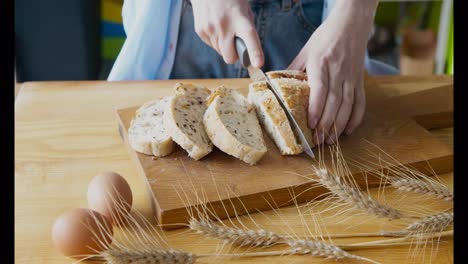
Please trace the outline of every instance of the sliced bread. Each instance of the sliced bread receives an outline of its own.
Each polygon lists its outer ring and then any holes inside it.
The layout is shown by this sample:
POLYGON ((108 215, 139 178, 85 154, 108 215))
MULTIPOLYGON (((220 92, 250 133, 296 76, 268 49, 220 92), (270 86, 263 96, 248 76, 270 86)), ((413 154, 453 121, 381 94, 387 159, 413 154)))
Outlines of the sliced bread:
POLYGON ((142 105, 136 112, 136 117, 131 122, 128 132, 128 138, 130 146, 136 151, 148 155, 153 155, 157 157, 162 157, 170 154, 173 150, 174 145, 172 140, 162 123, 163 123, 163 116, 165 107, 171 97, 165 97, 160 100, 156 100, 150 101, 142 105))
POLYGON ((224 152, 252 165, 256 163, 263 157, 267 150, 263 137, 261 128, 255 112, 254 106, 250 104, 246 98, 236 90, 222 86, 220 86, 212 93, 208 102, 209 105, 205 113, 203 121, 207 134, 214 145, 224 152))
POLYGON ((258 119, 267 133, 279 149, 282 155, 293 155, 301 153, 303 150, 301 145, 297 143, 295 136, 285 113, 272 91, 268 89, 266 82, 265 81, 251 83, 249 86, 248 100, 255 106, 258 119))
POLYGON ((306 81, 308 80, 306 72, 295 70, 280 70, 276 71, 271 71, 266 73, 266 74, 270 79, 287 78, 291 78, 299 80, 306 81))
MULTIPOLYGON (((302 131, 310 146, 313 147, 314 145, 312 138, 312 130, 309 128, 307 114, 308 116, 308 103, 310 91, 307 81, 291 78, 280 78, 276 79, 270 79, 280 89, 280 94, 286 103, 286 107, 290 110, 302 131)), ((297 139, 297 134, 295 130, 296 137, 297 139)))
POLYGON ((203 124, 203 116, 207 107, 205 103, 206 98, 210 95, 210 90, 198 85, 186 83, 177 83, 174 88, 171 98, 166 106, 164 117, 164 125, 168 133, 175 142, 188 152, 188 155, 195 160, 199 160, 211 152, 213 147, 205 131, 203 124))

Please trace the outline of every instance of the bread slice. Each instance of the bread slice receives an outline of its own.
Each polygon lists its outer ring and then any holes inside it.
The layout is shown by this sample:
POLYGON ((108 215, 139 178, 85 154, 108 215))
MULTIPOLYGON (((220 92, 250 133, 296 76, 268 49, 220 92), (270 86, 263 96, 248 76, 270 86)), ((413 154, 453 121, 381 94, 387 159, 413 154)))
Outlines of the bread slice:
POLYGON ((163 157, 173 152, 174 144, 171 138, 162 124, 163 120, 164 109, 170 98, 171 97, 165 97, 160 100, 156 100, 150 101, 142 105, 136 112, 136 117, 131 122, 128 132, 128 138, 130 146, 136 151, 148 155, 153 155, 157 157, 163 157))
POLYGON ((249 164, 253 165, 261 159, 267 151, 264 141, 261 128, 255 112, 254 106, 250 104, 244 96, 235 90, 224 86, 220 86, 212 93, 208 102, 209 106, 205 113, 203 121, 208 135, 214 145, 224 152, 237 158, 249 164))
POLYGON ((269 90, 265 81, 251 83, 249 86, 248 100, 255 106, 258 119, 267 133, 279 149, 282 155, 291 155, 300 154, 303 150, 301 145, 297 143, 294 133, 283 109, 274 95, 272 91, 269 90))
MULTIPOLYGON (((307 141, 311 147, 315 147, 312 139, 312 130, 309 128, 307 114, 308 116, 308 103, 310 91, 307 81, 297 79, 289 78, 281 78, 277 79, 270 79, 280 89, 280 94, 286 103, 286 107, 290 110, 302 131, 307 141)), ((297 139, 298 139, 296 131, 293 130, 295 133, 297 139)))
POLYGON ((174 88, 171 99, 166 106, 164 117, 164 125, 168 133, 175 142, 188 152, 188 155, 195 160, 201 159, 212 151, 213 145, 210 141, 205 131, 203 123, 203 116, 207 107, 205 103, 211 91, 202 86, 188 83, 177 83, 174 88))
POLYGON ((308 80, 306 72, 295 70, 280 70, 276 71, 271 71, 266 73, 266 74, 270 79, 287 78, 298 79, 296 80, 306 81, 308 80))

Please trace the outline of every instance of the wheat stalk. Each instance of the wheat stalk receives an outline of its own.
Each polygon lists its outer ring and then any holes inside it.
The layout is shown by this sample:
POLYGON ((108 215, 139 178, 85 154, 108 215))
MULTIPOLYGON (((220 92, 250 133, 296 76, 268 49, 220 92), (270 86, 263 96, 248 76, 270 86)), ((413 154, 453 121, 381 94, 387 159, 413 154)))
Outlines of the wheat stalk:
POLYGON ((435 182, 425 182, 421 180, 415 179, 399 179, 391 182, 392 186, 401 191, 412 192, 434 196, 439 199, 449 201, 453 201, 453 195, 447 187, 439 183, 435 182))
MULTIPOLYGON (((410 224, 406 227, 398 231, 384 231, 368 233, 340 234, 331 234, 327 237, 334 238, 341 238, 364 237, 383 237, 387 236, 392 237, 410 237, 415 235, 428 237, 432 238, 432 236, 436 237, 438 234, 449 235, 451 232, 445 233, 443 232, 446 228, 453 224, 453 213, 447 213, 443 212, 445 213, 440 213, 426 216, 419 220, 410 224)), ((353 244, 348 244, 342 245, 336 244, 343 249, 347 249, 353 244)), ((382 240, 382 242, 388 243, 392 242, 392 240, 382 240)), ((284 237, 288 236, 282 235, 284 237)))
MULTIPOLYGON (((95 259, 102 260, 110 264, 138 264, 149 263, 166 264, 195 263, 197 259, 208 257, 251 257, 274 256, 292 254, 297 254, 317 256, 338 259, 347 258, 351 258, 363 260, 375 263, 374 261, 348 253, 337 247, 323 242, 307 240, 296 241, 290 239, 287 243, 282 236, 262 229, 256 230, 245 230, 218 225, 208 218, 203 218, 199 220, 191 218, 189 227, 199 233, 244 246, 269 246, 279 243, 291 245, 289 250, 279 251, 244 253, 222 254, 217 253, 207 254, 193 254, 168 247, 158 232, 145 217, 135 210, 134 215, 130 214, 123 214, 125 206, 125 201, 114 201, 114 204, 118 210, 112 217, 121 217, 122 222, 129 229, 121 233, 120 239, 114 239, 113 243, 106 250, 87 257, 87 259, 95 259)), ((101 226, 99 232, 106 232, 105 228, 101 226)))
POLYGON ((397 189, 404 192, 412 192, 432 196, 442 200, 449 201, 449 202, 453 201, 453 194, 449 189, 449 188, 442 183, 428 162, 429 169, 432 169, 432 177, 422 172, 402 163, 379 147, 371 142, 367 142, 380 152, 376 153, 368 149, 369 156, 373 159, 366 158, 365 162, 353 161, 364 168, 371 168, 364 163, 375 165, 384 166, 385 169, 374 171, 371 173, 382 178, 392 186, 397 189))
POLYGON ((436 214, 424 217, 422 220, 415 222, 409 225, 405 230, 409 231, 410 232, 422 232, 426 233, 431 232, 440 231, 444 229, 453 223, 453 213, 438 213, 440 214, 436 214))
POLYGON ((353 206, 355 208, 363 210, 367 212, 368 214, 377 216, 378 217, 387 218, 391 220, 401 218, 402 216, 401 212, 387 205, 378 202, 368 195, 366 195, 360 190, 356 187, 350 184, 346 183, 342 177, 335 174, 329 173, 327 169, 322 168, 320 169, 315 169, 316 175, 320 178, 320 183, 334 194, 340 199, 346 203, 353 206))
POLYGON ((245 229, 234 228, 218 225, 216 225, 213 221, 206 219, 202 219, 198 220, 192 217, 189 222, 189 228, 197 233, 199 233, 211 237, 226 241, 233 244, 240 246, 267 247, 280 243, 284 242, 283 236, 274 233, 263 229, 254 230, 250 229, 244 230, 245 229))
POLYGON ((334 245, 323 242, 317 240, 303 239, 293 239, 286 242, 292 250, 297 254, 309 254, 313 256, 324 257, 334 259, 342 259, 346 258, 363 260, 363 258, 349 253, 334 245))
POLYGON ((398 231, 389 231, 391 232, 382 231, 380 234, 384 236, 409 236, 413 235, 433 233, 437 233, 442 231, 452 224, 453 224, 453 213, 440 213, 436 214, 430 215, 410 224, 402 230, 398 231))
POLYGON ((318 177, 318 183, 329 190, 333 196, 337 198, 346 204, 351 206, 356 209, 364 211, 368 214, 376 216, 380 218, 387 218, 391 220, 403 218, 403 214, 398 210, 388 205, 379 202, 371 197, 368 193, 364 193, 356 182, 338 143, 336 145, 330 146, 330 152, 331 164, 330 168, 326 167, 324 158, 319 158, 318 166, 312 166, 316 176, 318 177))
MULTIPOLYGON (((375 263, 376 262, 366 258, 351 254, 347 252, 338 246, 313 239, 294 239, 288 235, 277 234, 273 232, 261 229, 257 230, 233 228, 219 225, 210 220, 205 219, 201 220, 191 218, 189 222, 190 229, 200 234, 241 246, 263 247, 281 244, 285 244, 289 246, 289 250, 281 251, 262 252, 252 253, 220 254, 217 256, 235 256, 239 257, 258 256, 267 256, 292 254, 299 255, 309 255, 317 257, 323 257, 333 259, 355 259, 375 263)), ((381 247, 380 243, 375 245, 367 245, 363 248, 381 247)), ((359 249, 351 244, 349 247, 353 249, 359 249)))
MULTIPOLYGON (((342 245, 336 245, 344 249, 349 250, 356 249, 373 248, 378 247, 384 245, 404 245, 404 243, 412 240, 415 236, 409 235, 411 236, 406 236, 398 238, 381 240, 366 242, 342 245)), ((445 231, 423 234, 422 234, 416 238, 421 239, 425 239, 430 240, 435 239, 439 240, 442 237, 453 237, 453 230, 447 230, 449 231, 445 231)), ((414 245, 415 243, 410 242, 414 245)))

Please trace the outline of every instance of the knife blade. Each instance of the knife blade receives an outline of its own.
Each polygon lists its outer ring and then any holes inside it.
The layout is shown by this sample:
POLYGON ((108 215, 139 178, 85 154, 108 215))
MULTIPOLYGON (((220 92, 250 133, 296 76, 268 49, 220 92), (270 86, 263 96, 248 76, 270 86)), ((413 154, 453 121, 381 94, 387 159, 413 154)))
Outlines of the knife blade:
POLYGON ((269 90, 271 90, 277 99, 280 105, 283 109, 292 127, 295 131, 298 138, 303 148, 305 153, 315 160, 315 156, 305 136, 297 122, 291 112, 286 105, 285 101, 280 94, 280 89, 269 78, 261 69, 256 67, 251 64, 248 52, 244 42, 240 37, 235 37, 235 43, 236 49, 242 66, 246 68, 249 74, 251 80, 256 81, 265 81, 269 90))

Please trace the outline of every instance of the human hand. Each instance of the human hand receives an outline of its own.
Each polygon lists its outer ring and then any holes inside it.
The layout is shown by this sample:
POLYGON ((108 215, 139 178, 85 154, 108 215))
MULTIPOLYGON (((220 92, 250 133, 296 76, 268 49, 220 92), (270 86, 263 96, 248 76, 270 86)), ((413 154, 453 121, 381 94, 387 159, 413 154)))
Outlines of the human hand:
POLYGON ((237 36, 243 39, 246 45, 249 54, 250 60, 254 66, 261 68, 264 62, 264 57, 260 40, 253 23, 254 15, 247 0, 227 0, 223 1, 217 0, 213 1, 201 0, 192 0, 193 13, 196 32, 205 43, 216 50, 223 58, 226 63, 233 64, 239 59, 236 51, 234 38, 237 36))
POLYGON ((330 145, 344 132, 348 134, 352 133, 361 123, 364 115, 366 102, 363 83, 364 73, 364 60, 368 37, 372 27, 374 15, 377 5, 377 0, 338 0, 327 19, 320 25, 294 60, 290 65, 288 69, 297 70, 306 70, 310 87, 308 118, 309 126, 315 130, 314 139, 318 145, 325 141, 330 145))

